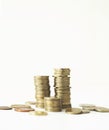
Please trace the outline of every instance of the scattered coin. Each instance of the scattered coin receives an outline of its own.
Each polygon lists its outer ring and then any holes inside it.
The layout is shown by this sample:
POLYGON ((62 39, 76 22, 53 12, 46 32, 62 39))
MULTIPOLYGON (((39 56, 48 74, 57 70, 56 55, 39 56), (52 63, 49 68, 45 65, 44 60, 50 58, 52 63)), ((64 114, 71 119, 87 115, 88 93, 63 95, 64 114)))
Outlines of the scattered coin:
POLYGON ((36 105, 36 102, 34 101, 28 101, 24 103, 27 105, 36 105))
POLYGON ((71 114, 81 114, 82 113, 82 109, 78 108, 67 108, 65 111, 66 113, 71 114))
POLYGON ((13 108, 31 108, 31 106, 23 104, 14 104, 10 106, 13 108))
POLYGON ((90 110, 91 111, 95 110, 95 108, 96 106, 92 104, 82 104, 78 105, 83 108, 82 109, 86 110, 90 110))
POLYGON ((12 108, 8 106, 0 106, 0 110, 11 110, 12 108))
POLYGON ((29 112, 29 114, 39 116, 44 116, 48 115, 48 113, 44 111, 33 111, 29 112))
POLYGON ((85 114, 86 113, 90 113, 90 110, 82 109, 82 113, 85 114))
POLYGON ((109 112, 109 108, 97 106, 96 108, 95 106, 95 111, 100 112, 109 112))
POLYGON ((35 111, 35 109, 31 108, 15 108, 14 110, 18 112, 26 112, 35 111))

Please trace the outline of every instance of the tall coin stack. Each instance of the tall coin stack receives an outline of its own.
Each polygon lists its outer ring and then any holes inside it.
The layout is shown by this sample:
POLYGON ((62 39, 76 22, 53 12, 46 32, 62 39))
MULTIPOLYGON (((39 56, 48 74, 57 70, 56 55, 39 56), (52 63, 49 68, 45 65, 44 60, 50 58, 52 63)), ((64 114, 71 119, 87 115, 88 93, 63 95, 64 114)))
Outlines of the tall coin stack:
POLYGON ((46 111, 54 112, 58 112, 62 111, 62 103, 60 98, 52 97, 45 97, 44 100, 44 107, 46 111))
POLYGON ((50 89, 49 80, 49 76, 34 76, 35 91, 36 105, 36 107, 40 108, 44 108, 44 97, 49 97, 50 95, 50 89))
POLYGON ((62 108, 67 108, 71 107, 71 103, 70 99, 71 101, 70 94, 70 76, 69 78, 70 73, 70 69, 68 68, 61 68, 59 69, 54 69, 54 85, 55 89, 54 87, 55 93, 55 97, 60 98, 62 102, 62 108))

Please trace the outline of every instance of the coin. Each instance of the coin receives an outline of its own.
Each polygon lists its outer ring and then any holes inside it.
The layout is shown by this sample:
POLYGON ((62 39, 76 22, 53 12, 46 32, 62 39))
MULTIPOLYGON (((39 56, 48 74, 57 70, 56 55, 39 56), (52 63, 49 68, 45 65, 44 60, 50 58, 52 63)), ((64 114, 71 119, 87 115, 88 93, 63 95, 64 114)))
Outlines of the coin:
POLYGON ((52 97, 45 97, 44 100, 44 107, 46 111, 57 112, 61 111, 62 109, 62 103, 60 98, 52 97))
POLYGON ((95 110, 95 108, 96 106, 92 104, 82 104, 78 105, 83 108, 82 109, 86 110, 90 110, 91 111, 95 110))
POLYGON ((49 76, 34 76, 34 80, 35 90, 35 96, 37 103, 36 102, 36 107, 40 108, 44 108, 44 97, 49 97, 50 95, 50 89, 49 80, 49 76))
POLYGON ((14 110, 18 112, 27 112, 34 111, 36 109, 30 108, 15 108, 14 110))
POLYGON ((65 111, 66 113, 71 114, 81 114, 82 112, 83 111, 79 108, 67 108, 65 111))
POLYGON ((90 110, 82 109, 82 113, 85 114, 86 113, 90 113, 90 110))
POLYGON ((14 104, 10 106, 13 108, 31 108, 31 106, 23 104, 14 104))
POLYGON ((48 113, 44 111, 33 111, 29 112, 29 114, 39 116, 44 116, 48 115, 48 113))
POLYGON ((61 112, 63 110, 60 108, 55 108, 57 107, 53 108, 49 107, 45 107, 45 110, 51 112, 61 112))
POLYGON ((109 108, 97 106, 95 107, 95 111, 100 112, 109 112, 109 108))
POLYGON ((44 108, 44 103, 42 102, 36 102, 36 107, 40 108, 44 108))
POLYGON ((65 76, 70 74, 70 69, 68 68, 60 68, 58 69, 54 69, 54 75, 55 77, 60 76, 65 76))
POLYGON ((26 101, 25 104, 28 105, 36 105, 36 101, 26 101))
POLYGON ((64 109, 67 108, 71 108, 71 104, 62 104, 62 108, 64 109))
POLYGON ((38 80, 43 79, 48 79, 49 78, 48 74, 47 76, 38 75, 33 77, 36 79, 40 79, 38 80))
POLYGON ((70 93, 71 95, 70 88, 71 88, 70 85, 70 76, 69 78, 70 73, 70 69, 68 68, 60 68, 58 69, 54 69, 54 85, 55 97, 57 97, 61 99, 62 103, 62 108, 66 108, 71 107, 70 98, 70 93))
POLYGON ((11 110, 12 108, 8 106, 0 106, 0 110, 11 110))

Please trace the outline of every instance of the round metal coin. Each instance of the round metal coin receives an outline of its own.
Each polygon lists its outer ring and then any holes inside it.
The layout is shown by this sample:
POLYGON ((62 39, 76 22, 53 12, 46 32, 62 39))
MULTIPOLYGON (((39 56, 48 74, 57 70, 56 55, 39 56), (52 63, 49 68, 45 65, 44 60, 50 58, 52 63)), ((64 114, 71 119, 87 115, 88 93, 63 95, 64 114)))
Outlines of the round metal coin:
POLYGON ((36 105, 36 102, 34 101, 28 101, 24 103, 27 105, 36 105))
POLYGON ((13 108, 31 108, 31 106, 22 104, 14 104, 10 106, 13 108))
POLYGON ((97 106, 95 109, 95 111, 100 112, 109 112, 109 108, 97 106))
POLYGON ((6 106, 0 106, 0 110, 11 110, 13 108, 6 106))
POLYGON ((34 111, 34 109, 32 108, 15 108, 14 110, 18 112, 27 112, 34 111))
POLYGON ((44 116, 48 115, 48 113, 44 111, 31 111, 33 112, 28 112, 32 115, 40 116, 44 116))
POLYGON ((84 110, 88 110, 92 111, 96 109, 95 108, 96 106, 92 104, 80 104, 79 106, 83 108, 84 110))
POLYGON ((81 114, 82 112, 83 111, 79 108, 67 108, 65 111, 66 113, 71 114, 81 114))

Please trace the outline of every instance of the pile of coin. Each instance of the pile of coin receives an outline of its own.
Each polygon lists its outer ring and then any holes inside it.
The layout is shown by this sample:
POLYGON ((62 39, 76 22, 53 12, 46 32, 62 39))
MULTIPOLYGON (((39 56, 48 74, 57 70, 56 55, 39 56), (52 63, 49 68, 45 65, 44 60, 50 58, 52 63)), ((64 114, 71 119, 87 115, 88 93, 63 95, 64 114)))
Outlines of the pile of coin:
POLYGON ((44 107, 46 111, 54 112, 58 112, 62 111, 62 103, 60 98, 52 97, 45 97, 44 100, 44 107))
POLYGON ((35 90, 36 106, 36 107, 43 108, 44 108, 44 97, 49 97, 50 95, 50 89, 49 80, 49 76, 34 76, 34 80, 35 90))
POLYGON ((59 69, 54 69, 54 83, 55 97, 60 98, 62 101, 62 108, 67 108, 71 107, 71 102, 70 99, 71 101, 70 94, 70 87, 71 89, 70 84, 70 76, 69 78, 70 73, 70 69, 68 68, 61 68, 59 69))

